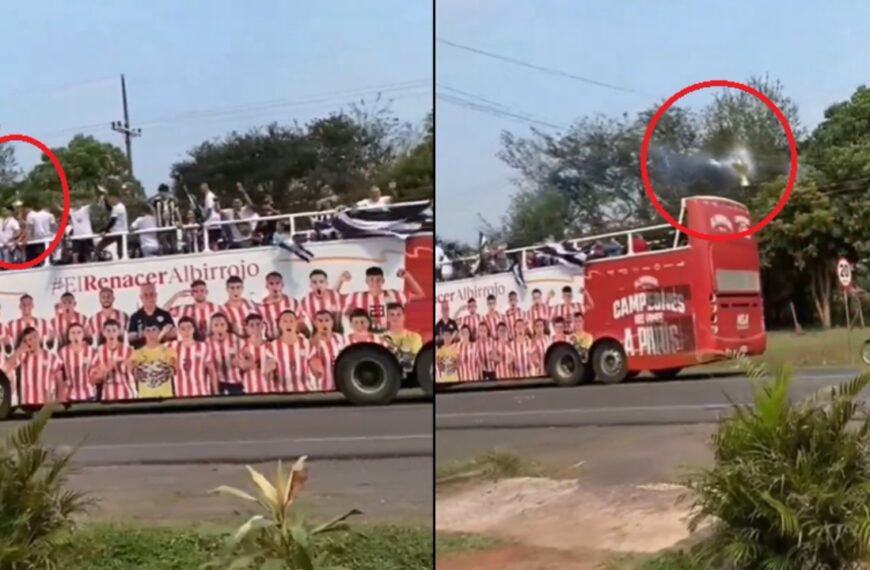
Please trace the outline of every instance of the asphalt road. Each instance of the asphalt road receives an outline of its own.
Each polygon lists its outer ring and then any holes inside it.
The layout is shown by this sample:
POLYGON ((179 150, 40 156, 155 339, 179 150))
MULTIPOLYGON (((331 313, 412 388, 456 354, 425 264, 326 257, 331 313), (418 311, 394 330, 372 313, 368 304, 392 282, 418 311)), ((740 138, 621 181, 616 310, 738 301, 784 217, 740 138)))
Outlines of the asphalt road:
POLYGON ((313 460, 411 458, 432 457, 432 403, 411 402, 367 408, 338 404, 317 407, 281 406, 267 408, 198 410, 142 413, 125 413, 118 408, 113 413, 63 416, 53 419, 47 430, 46 441, 51 446, 81 446, 76 456, 77 463, 87 465, 226 463, 249 463, 307 456, 313 460))
MULTIPOLYGON (((460 388, 450 392, 438 394, 436 398, 436 428, 439 439, 449 437, 448 431, 520 429, 562 427, 682 424, 711 422, 730 407, 730 402, 747 403, 751 401, 751 385, 745 376, 733 375, 725 377, 687 377, 672 381, 641 380, 617 385, 592 385, 567 388, 536 385, 507 388, 496 387, 460 388)), ((839 369, 819 371, 802 371, 796 374, 792 392, 796 396, 805 395, 852 377, 858 370, 839 369)), ((456 433, 451 437, 463 437, 456 433)))

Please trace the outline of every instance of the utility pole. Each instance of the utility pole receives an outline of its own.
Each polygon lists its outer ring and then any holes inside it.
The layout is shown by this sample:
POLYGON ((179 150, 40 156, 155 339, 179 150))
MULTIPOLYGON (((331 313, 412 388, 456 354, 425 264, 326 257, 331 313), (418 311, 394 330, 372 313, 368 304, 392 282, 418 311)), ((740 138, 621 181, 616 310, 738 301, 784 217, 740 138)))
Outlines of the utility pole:
POLYGON ((133 174, 132 147, 132 138, 141 136, 141 129, 137 128, 133 129, 130 126, 128 105, 125 78, 123 74, 121 76, 121 85, 124 121, 112 121, 111 128, 115 131, 123 134, 125 140, 126 154, 128 161, 129 173, 132 178, 133 174))

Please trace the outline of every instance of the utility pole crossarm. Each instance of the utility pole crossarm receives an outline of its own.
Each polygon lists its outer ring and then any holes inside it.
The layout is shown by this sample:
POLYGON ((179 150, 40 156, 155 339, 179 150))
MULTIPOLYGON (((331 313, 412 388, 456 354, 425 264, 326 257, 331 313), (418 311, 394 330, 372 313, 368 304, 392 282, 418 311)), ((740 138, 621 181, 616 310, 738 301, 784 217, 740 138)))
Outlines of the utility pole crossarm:
POLYGON ((121 78, 122 98, 124 121, 112 121, 111 126, 112 130, 120 133, 124 136, 126 151, 128 162, 129 173, 132 178, 133 174, 132 147, 132 138, 141 136, 142 132, 140 128, 132 128, 130 125, 126 86, 124 75, 122 73, 121 78))

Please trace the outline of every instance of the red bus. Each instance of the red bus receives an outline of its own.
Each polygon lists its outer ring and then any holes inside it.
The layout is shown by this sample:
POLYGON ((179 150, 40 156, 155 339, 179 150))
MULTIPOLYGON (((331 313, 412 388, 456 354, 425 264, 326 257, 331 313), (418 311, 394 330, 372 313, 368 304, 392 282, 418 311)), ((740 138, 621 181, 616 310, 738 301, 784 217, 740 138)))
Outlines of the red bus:
MULTIPOLYGON (((544 263, 540 245, 507 252, 520 257, 524 270, 522 283, 511 273, 498 273, 436 283, 436 296, 442 322, 453 320, 455 332, 438 336, 436 355, 436 385, 489 380, 510 380, 549 375, 559 385, 573 385, 594 379, 612 384, 647 371, 660 378, 671 378, 685 368, 725 359, 737 354, 761 355, 766 347, 759 256, 755 236, 722 243, 686 236, 667 224, 572 240, 575 245, 603 244, 604 255, 577 265, 544 263)), ((732 233, 750 227, 749 211, 738 202, 716 197, 684 198, 679 219, 685 227, 705 233, 732 233)))

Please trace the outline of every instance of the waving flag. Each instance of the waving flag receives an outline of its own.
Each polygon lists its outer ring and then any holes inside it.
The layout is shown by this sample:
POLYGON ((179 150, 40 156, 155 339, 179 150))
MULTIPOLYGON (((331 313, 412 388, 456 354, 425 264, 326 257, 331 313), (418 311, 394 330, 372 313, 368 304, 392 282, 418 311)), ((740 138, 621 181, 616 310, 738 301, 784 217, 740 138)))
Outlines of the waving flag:
POLYGON ((430 204, 416 205, 388 206, 374 209, 346 209, 318 216, 313 222, 315 234, 322 239, 343 239, 380 236, 391 236, 405 239, 411 235, 419 232, 434 231, 434 217, 430 204))

